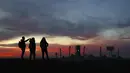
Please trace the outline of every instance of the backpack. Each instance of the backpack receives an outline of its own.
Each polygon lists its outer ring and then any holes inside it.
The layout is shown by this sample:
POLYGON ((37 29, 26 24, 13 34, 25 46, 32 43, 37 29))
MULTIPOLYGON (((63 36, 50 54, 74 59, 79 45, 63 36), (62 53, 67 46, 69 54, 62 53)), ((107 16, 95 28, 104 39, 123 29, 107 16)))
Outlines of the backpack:
POLYGON ((22 48, 22 43, 23 42, 19 41, 18 46, 20 48, 22 48))

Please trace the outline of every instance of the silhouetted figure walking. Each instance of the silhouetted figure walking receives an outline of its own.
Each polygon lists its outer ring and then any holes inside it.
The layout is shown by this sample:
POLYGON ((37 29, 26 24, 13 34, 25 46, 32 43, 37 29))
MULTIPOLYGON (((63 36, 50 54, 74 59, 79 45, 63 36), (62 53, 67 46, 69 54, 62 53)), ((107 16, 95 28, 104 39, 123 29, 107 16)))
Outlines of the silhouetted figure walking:
POLYGON ((31 61, 32 57, 33 55, 33 60, 35 60, 36 53, 35 55, 36 47, 35 38, 31 38, 29 42, 30 42, 29 46, 30 52, 30 57, 29 58, 31 61))
POLYGON ((25 39, 24 35, 20 41, 19 41, 18 45, 22 52, 21 55, 21 59, 24 59, 24 55, 26 47, 26 43, 24 42, 26 42, 30 39, 25 40, 25 39))
POLYGON ((47 50, 48 44, 45 38, 46 37, 43 37, 40 43, 40 45, 42 53, 42 57, 44 60, 44 51, 46 53, 47 59, 49 59, 48 55, 48 51, 47 50))

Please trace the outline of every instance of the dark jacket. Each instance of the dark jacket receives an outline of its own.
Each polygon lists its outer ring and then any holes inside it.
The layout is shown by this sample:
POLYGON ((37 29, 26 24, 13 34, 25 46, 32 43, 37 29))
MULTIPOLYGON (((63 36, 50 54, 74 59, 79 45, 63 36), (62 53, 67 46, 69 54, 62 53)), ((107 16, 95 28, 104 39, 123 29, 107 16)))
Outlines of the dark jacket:
POLYGON ((43 49, 47 49, 48 45, 48 43, 47 42, 42 40, 40 43, 40 47, 43 49))

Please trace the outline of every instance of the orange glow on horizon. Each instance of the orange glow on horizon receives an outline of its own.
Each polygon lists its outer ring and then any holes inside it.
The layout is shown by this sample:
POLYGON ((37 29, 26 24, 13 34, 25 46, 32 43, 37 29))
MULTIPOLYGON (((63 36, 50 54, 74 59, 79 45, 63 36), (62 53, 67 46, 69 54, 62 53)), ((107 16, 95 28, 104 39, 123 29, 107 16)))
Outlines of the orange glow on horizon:
MULTIPOLYGON (((121 45, 123 45, 119 42, 121 41, 120 40, 116 41, 118 40, 114 41, 109 40, 105 41, 101 41, 103 40, 97 42, 96 39, 98 38, 95 38, 89 43, 94 42, 93 44, 85 44, 86 48, 88 48, 90 49, 87 49, 87 53, 95 52, 95 50, 96 50, 98 54, 100 46, 105 46, 103 48, 107 45, 109 45, 114 44, 115 45, 114 43, 121 45)), ((21 52, 20 48, 16 47, 12 47, 6 46, 8 47, 0 46, 0 58, 11 57, 16 57, 20 58, 21 52)), ((68 52, 69 50, 68 49, 69 45, 64 45, 52 44, 48 43, 50 44, 48 48, 49 56, 55 56, 56 51, 57 52, 59 56, 60 48, 62 49, 62 55, 64 56, 68 56, 69 53, 68 52)), ((41 51, 40 46, 37 46, 36 52, 36 56, 39 57, 41 57, 41 51)), ((25 56, 28 57, 29 55, 29 49, 27 44, 27 46, 25 56)), ((71 49, 71 54, 74 54, 75 52, 74 45, 70 45, 74 47, 71 49)), ((125 41, 123 42, 122 40, 121 42, 123 43, 127 42, 125 41)), ((83 51, 81 48, 81 55, 83 51)))
MULTIPOLYGON (((20 59, 21 52, 20 48, 9 48, 11 49, 7 48, 9 49, 1 48, 0 49, 0 58, 4 58, 8 57, 6 58, 11 57, 19 57, 20 59)), ((54 47, 48 47, 49 56, 55 56, 56 51, 57 52, 59 56, 60 48, 54 47)), ((64 46, 66 47, 61 47, 62 51, 62 55, 64 56, 68 56, 69 53, 67 52, 69 51, 68 46, 64 46)), ((41 50, 39 46, 37 46, 36 52, 36 56, 39 57, 41 57, 41 50)), ((30 52, 29 51, 28 47, 27 49, 26 47, 25 56, 26 57, 28 57, 30 52)), ((71 54, 74 54, 75 53, 75 49, 73 47, 71 50, 71 54)))

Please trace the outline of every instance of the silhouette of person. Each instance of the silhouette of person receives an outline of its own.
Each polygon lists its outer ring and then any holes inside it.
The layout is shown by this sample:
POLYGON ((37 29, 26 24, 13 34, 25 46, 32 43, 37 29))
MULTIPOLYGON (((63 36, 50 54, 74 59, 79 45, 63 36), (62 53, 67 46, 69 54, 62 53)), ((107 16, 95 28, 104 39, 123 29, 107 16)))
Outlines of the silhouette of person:
POLYGON ((22 52, 21 55, 21 59, 24 59, 24 55, 26 47, 26 43, 24 42, 26 42, 30 39, 25 40, 25 39, 24 35, 20 41, 21 43, 20 42, 21 47, 20 47, 22 52))
POLYGON ((44 51, 46 53, 47 59, 49 59, 48 54, 48 49, 47 51, 48 44, 45 38, 46 37, 43 37, 40 43, 40 45, 42 53, 42 58, 44 61, 44 51))
POLYGON ((32 57, 33 55, 33 60, 35 60, 36 53, 35 55, 36 47, 35 38, 32 38, 28 41, 30 42, 29 46, 30 52, 30 57, 29 58, 31 61, 32 57))

